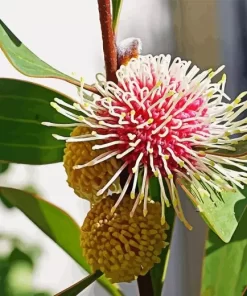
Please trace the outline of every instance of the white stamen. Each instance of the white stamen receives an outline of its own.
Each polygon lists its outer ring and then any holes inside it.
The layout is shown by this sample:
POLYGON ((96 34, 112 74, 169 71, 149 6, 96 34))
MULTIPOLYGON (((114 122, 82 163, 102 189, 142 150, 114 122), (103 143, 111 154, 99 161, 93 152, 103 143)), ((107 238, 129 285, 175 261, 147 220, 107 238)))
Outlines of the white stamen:
POLYGON ((126 161, 113 176, 102 189, 97 192, 97 196, 99 196, 103 194, 111 185, 117 178, 123 170, 127 167, 128 163, 126 161))
POLYGON ((130 115, 132 116, 130 116, 132 124, 133 123, 140 123, 138 121, 134 119, 135 111, 136 110, 131 110, 130 115))
POLYGON ((136 137, 136 135, 134 134, 128 133, 127 135, 129 139, 129 140, 133 141, 136 137))
POLYGON ((146 216, 148 212, 147 207, 148 198, 149 182, 149 177, 147 176, 145 184, 144 195, 144 200, 143 213, 144 217, 146 216))
POLYGON ((65 124, 60 124, 48 122, 42 122, 41 124, 45 126, 58 127, 72 127, 81 126, 85 126, 87 125, 75 123, 65 124))
POLYGON ((157 134, 155 133, 159 132, 170 120, 171 122, 172 116, 171 114, 167 119, 166 117, 166 120, 159 126, 154 130, 153 129, 152 134, 157 134))
POLYGON ((141 139, 138 139, 137 141, 133 143, 129 143, 129 146, 134 147, 136 147, 140 142, 141 144, 141 139))
POLYGON ((116 158, 119 159, 125 156, 129 153, 135 149, 135 147, 131 147, 129 148, 122 153, 117 155, 116 158))
POLYGON ((151 118, 148 119, 148 120, 143 123, 136 126, 137 129, 142 129, 144 127, 149 125, 153 123, 154 120, 151 118))
POLYGON ((162 176, 158 167, 156 167, 156 170, 158 174, 158 178, 161 191, 161 200, 162 198, 165 202, 167 207, 171 206, 170 205, 170 203, 166 195, 164 186, 162 178, 162 176))
POLYGON ((58 98, 54 98, 54 101, 60 105, 64 106, 71 109, 76 110, 74 106, 65 102, 62 100, 58 98))
POLYGON ((72 168, 75 169, 81 169, 85 167, 88 167, 93 166, 97 164, 107 160, 116 155, 120 152, 119 151, 115 151, 111 152, 112 151, 108 151, 102 154, 85 164, 81 165, 76 165, 72 168))
POLYGON ((112 142, 111 142, 99 145, 95 145, 91 148, 94 150, 102 149, 105 148, 110 147, 115 145, 124 144, 125 144, 125 141, 114 141, 112 142))
POLYGON ((111 213, 114 213, 118 206, 121 202, 123 198, 124 197, 126 192, 128 188, 130 183, 133 176, 133 175, 131 172, 127 180, 121 193, 117 201, 114 205, 112 209, 111 208, 111 213))
POLYGON ((130 195, 130 196, 133 200, 135 197, 135 191, 137 183, 139 168, 140 162, 144 154, 142 152, 137 159, 135 165, 132 169, 132 171, 134 174, 134 179, 132 189, 130 195))
POLYGON ((140 192, 140 199, 141 201, 144 197, 144 192, 146 183, 148 183, 147 180, 147 176, 148 170, 147 165, 144 165, 144 171, 142 180, 142 184, 140 192))
POLYGON ((119 124, 113 124, 103 121, 99 121, 99 125, 101 125, 112 128, 123 128, 121 129, 125 128, 121 125, 119 124))

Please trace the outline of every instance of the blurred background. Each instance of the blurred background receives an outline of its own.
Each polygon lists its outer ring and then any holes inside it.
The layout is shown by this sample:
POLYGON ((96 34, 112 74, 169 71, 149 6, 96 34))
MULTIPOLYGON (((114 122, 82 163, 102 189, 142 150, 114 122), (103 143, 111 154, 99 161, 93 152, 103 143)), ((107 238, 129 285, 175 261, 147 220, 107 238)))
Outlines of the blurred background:
MULTIPOLYGON (((118 41, 130 37, 140 37, 143 44, 143 54, 152 54, 169 53, 191 60, 203 69, 225 65, 228 79, 227 92, 233 97, 246 88, 247 70, 247 29, 244 16, 247 8, 247 1, 243 0, 134 0, 124 0, 120 22, 118 41)), ((95 74, 104 70, 101 37, 96 0, 72 0, 68 1, 54 0, 33 1, 29 0, 0 0, 0 17, 23 43, 47 63, 68 74, 74 73, 78 76, 83 76, 87 83, 93 83, 95 74)), ((71 258, 48 238, 18 210, 0 202, 0 296, 45 296, 52 295, 79 280, 86 274, 71 258)), ((201 262, 206 228, 198 215, 184 197, 183 199, 188 219, 194 227, 193 232, 189 232, 176 220, 175 233, 172 243, 171 257, 164 289, 164 296, 199 296, 201 262)), ((11 165, 8 169, 3 164, 0 168, 0 185, 9 186, 34 191, 44 198, 64 209, 81 225, 90 205, 85 201, 79 199, 67 185, 65 173, 61 163, 43 166, 11 165)), ((1 52, 0 54, 0 77, 12 77, 35 81, 76 97, 76 88, 65 82, 48 79, 29 79, 15 71, 1 52)), ((80 295, 107 295, 99 285, 94 284, 80 295)), ((138 295, 135 283, 121 285, 127 295, 138 295)))

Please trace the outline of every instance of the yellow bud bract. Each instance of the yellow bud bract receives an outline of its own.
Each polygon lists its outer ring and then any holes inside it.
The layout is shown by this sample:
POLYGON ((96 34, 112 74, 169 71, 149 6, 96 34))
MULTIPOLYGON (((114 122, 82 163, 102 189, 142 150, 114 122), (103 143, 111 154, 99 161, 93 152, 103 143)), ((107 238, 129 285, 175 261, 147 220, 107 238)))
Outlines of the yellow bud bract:
MULTIPOLYGON (((113 157, 98 164, 80 169, 74 169, 73 167, 76 165, 82 165, 87 163, 92 160, 106 151, 107 150, 102 149, 96 150, 92 150, 92 147, 97 144, 103 144, 102 140, 95 140, 97 141, 83 142, 71 142, 66 144, 65 152, 63 160, 65 169, 67 174, 67 181, 70 187, 72 187, 77 195, 88 200, 92 203, 96 203, 107 195, 108 190, 102 195, 98 196, 96 195, 98 191, 104 187, 105 185, 112 177, 120 167, 120 162, 113 157)), ((72 131, 71 136, 78 136, 87 134, 91 134, 93 132, 89 128, 85 127, 78 126, 72 131)), ((114 193, 119 193, 120 187, 119 179, 117 179, 111 186, 109 189, 114 193)))
POLYGON ((85 258, 91 266, 93 271, 100 270, 114 283, 119 282, 129 282, 135 279, 140 275, 144 275, 152 268, 154 264, 160 262, 159 256, 162 250, 167 244, 165 243, 166 235, 165 231, 169 228, 167 224, 161 225, 160 221, 161 209, 160 203, 156 202, 148 202, 147 209, 147 215, 143 217, 143 209, 141 205, 137 206, 134 216, 130 219, 130 213, 133 206, 134 202, 129 196, 125 196, 123 201, 112 215, 111 210, 116 201, 113 196, 102 200, 98 203, 94 205, 87 215, 81 228, 81 244, 85 258))

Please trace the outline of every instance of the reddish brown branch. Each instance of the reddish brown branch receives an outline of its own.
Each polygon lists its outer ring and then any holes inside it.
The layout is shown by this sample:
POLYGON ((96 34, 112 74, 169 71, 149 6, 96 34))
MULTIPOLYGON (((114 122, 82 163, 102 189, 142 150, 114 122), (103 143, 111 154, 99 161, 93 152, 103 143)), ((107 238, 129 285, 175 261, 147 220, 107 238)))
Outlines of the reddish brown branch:
POLYGON ((111 6, 111 1, 109 0, 98 0, 98 2, 100 21, 102 34, 103 46, 105 63, 106 71, 106 77, 108 81, 118 82, 117 81, 116 77, 117 65, 117 52, 114 33, 112 27, 111 6))

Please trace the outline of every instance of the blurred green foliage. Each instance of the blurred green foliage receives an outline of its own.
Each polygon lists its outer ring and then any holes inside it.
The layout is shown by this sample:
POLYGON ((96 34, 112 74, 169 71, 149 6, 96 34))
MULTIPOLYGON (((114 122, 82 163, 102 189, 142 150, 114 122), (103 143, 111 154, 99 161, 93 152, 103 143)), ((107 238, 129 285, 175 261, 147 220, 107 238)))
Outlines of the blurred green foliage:
POLYGON ((1 163, 0 161, 0 174, 5 172, 8 168, 9 167, 9 163, 1 163))
MULTIPOLYGON (((15 207, 5 198, 0 194, 0 201, 6 208, 11 209, 15 207)), ((0 174, 6 173, 7 171, 10 167, 10 163, 1 163, 0 161, 0 174)), ((37 194, 37 190, 33 185, 29 185, 25 187, 24 186, 23 190, 28 192, 32 194, 37 194)))
MULTIPOLYGON (((6 173, 10 166, 9 163, 4 163, 6 162, 1 163, 0 161, 0 174, 2 174, 6 173)), ((0 194, 0 200, 5 207, 11 209, 9 208, 13 208, 13 207, 3 196, 2 197, 0 192, 0 194)))
MULTIPOLYGON (((52 296, 49 292, 45 291, 41 291, 33 289, 32 284, 32 279, 35 266, 36 258, 40 255, 40 251, 39 247, 35 246, 30 247, 23 243, 22 241, 15 237, 0 233, 0 296, 52 296)), ((6 173, 10 165, 6 163, 0 163, 0 174, 6 173)), ((14 207, 3 197, 0 194, 0 199, 2 203, 6 208, 10 209, 14 207)), ((27 186, 24 190, 36 193, 36 189, 31 186, 27 186)))
POLYGON ((28 246, 18 239, 14 237, 9 236, 5 234, 0 234, 0 276, 0 296, 52 296, 48 291, 41 291, 37 290, 32 287, 32 279, 35 266, 36 259, 40 254, 40 249, 36 246, 28 246))

